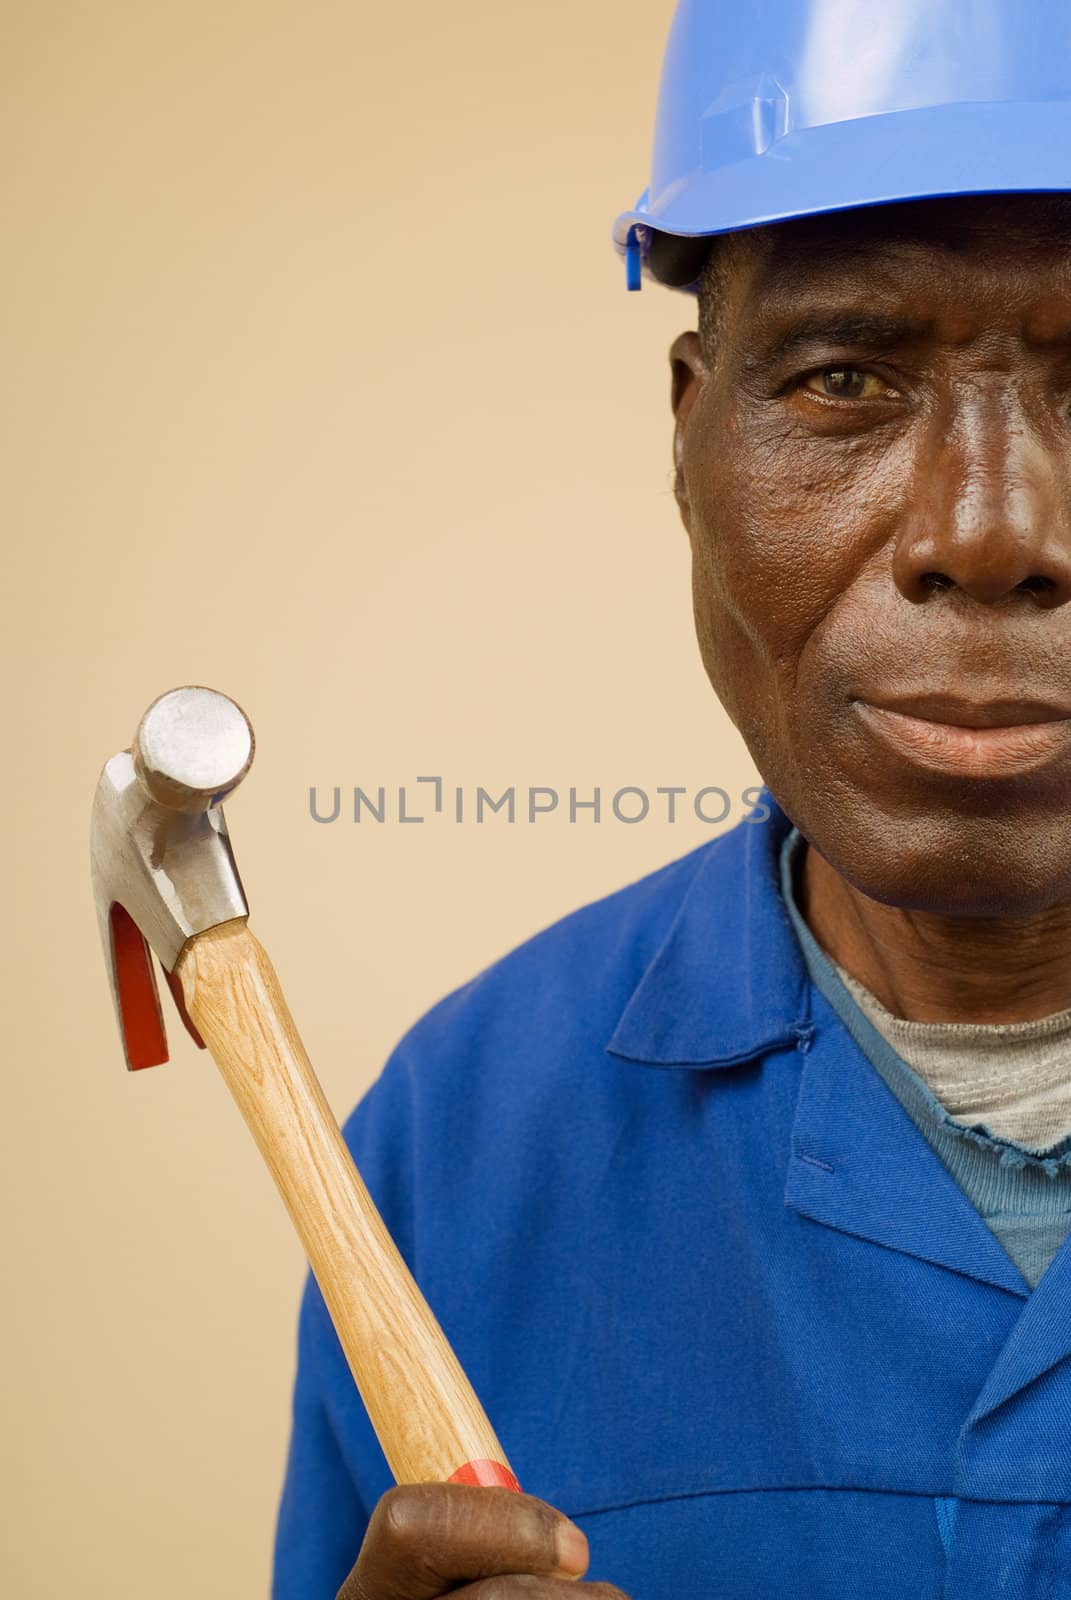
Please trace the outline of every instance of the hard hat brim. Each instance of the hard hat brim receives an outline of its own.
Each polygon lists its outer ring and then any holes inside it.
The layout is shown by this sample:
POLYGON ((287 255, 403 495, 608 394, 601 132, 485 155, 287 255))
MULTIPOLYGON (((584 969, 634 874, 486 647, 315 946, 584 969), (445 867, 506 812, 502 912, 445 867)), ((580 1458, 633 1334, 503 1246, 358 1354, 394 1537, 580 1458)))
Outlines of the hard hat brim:
POLYGON ((962 102, 869 116, 796 130, 774 141, 761 153, 712 171, 699 167, 658 194, 645 194, 613 223, 613 240, 622 256, 631 242, 638 245, 646 272, 651 232, 696 238, 824 213, 914 199, 984 193, 1071 192, 1071 100, 1039 102, 962 102))

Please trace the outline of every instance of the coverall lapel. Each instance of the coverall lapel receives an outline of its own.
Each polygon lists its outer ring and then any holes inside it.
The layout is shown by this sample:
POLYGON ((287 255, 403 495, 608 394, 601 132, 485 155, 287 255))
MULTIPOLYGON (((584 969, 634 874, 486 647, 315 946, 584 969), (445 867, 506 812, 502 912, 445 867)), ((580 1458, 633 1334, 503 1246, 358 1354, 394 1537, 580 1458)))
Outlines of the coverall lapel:
POLYGON ((996 1362, 971 1414, 972 1424, 992 1412, 1071 1354, 1071 1238, 1067 1238, 1040 1279, 996 1362))
POLYGON ((976 1279, 1016 1295, 1029 1296, 1029 1286, 968 1199, 821 995, 814 993, 814 1039, 806 1055, 788 1165, 786 1203, 813 1220, 976 1279))

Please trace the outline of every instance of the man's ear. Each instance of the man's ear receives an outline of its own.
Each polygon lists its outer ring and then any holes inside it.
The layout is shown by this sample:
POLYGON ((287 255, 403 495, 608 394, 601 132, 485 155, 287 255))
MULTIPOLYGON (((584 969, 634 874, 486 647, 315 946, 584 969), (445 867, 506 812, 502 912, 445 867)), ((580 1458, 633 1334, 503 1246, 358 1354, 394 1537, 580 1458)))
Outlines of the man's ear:
POLYGON ((674 491, 685 528, 690 529, 690 507, 682 468, 684 434, 690 412, 702 386, 709 374, 698 333, 694 330, 688 330, 677 337, 670 349, 671 379, 671 403, 674 416, 673 455, 675 472, 674 491))

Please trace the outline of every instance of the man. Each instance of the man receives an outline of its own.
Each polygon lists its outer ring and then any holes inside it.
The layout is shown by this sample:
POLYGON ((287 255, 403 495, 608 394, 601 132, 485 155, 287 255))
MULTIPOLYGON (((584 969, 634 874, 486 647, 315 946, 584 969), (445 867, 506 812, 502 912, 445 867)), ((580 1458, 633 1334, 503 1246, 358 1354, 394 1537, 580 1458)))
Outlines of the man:
POLYGON ((1071 22, 1056 3, 734 6, 680 6, 666 61, 652 193, 617 231, 629 266, 699 290, 699 324, 671 349, 678 505, 692 545, 697 636, 709 676, 769 786, 752 816, 729 834, 548 930, 433 1009, 404 1040, 346 1129, 358 1164, 492 1418, 526 1493, 442 1484, 393 1489, 314 1287, 304 1301, 293 1442, 279 1525, 276 1596, 290 1599, 425 1600, 449 1592, 480 1600, 550 1599, 578 1581, 595 1599, 1071 1597, 1071 884, 1071 194, 1071 88, 1071 22))

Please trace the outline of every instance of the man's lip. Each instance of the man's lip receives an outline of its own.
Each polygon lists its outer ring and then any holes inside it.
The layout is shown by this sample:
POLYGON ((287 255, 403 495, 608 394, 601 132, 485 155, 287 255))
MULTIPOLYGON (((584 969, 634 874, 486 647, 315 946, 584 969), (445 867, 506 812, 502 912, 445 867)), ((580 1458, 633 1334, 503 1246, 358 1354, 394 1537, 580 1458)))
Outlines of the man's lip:
POLYGON ((924 721, 955 727, 976 729, 1021 727, 1071 718, 1071 699, 1064 701, 1050 701, 1033 698, 1001 697, 987 700, 962 698, 943 693, 928 693, 904 697, 858 697, 862 703, 879 710, 886 710, 924 721))
POLYGON ((883 742, 914 763, 941 773, 978 778, 1015 777, 1043 765, 1063 748, 1071 748, 1071 709, 1044 702, 1007 699, 987 702, 971 702, 940 696, 915 698, 901 702, 854 700, 866 724, 883 742))

